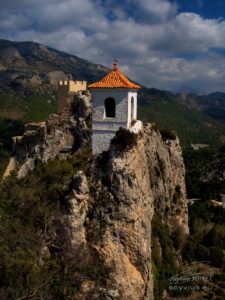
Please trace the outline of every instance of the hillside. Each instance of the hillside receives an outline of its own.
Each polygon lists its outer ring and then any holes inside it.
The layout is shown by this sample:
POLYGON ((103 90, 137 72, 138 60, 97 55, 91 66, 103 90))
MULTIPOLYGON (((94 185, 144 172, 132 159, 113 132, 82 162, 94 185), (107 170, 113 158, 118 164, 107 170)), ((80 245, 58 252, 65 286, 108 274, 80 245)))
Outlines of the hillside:
POLYGON ((200 143, 214 145, 218 145, 225 142, 225 114, 223 117, 223 111, 225 104, 225 93, 217 93, 204 96, 192 95, 186 94, 185 98, 181 95, 175 95, 167 91, 162 91, 155 89, 142 89, 139 98, 140 105, 139 108, 139 118, 145 121, 155 122, 160 128, 169 128, 177 132, 183 146, 190 146, 191 143, 200 143), (220 95, 220 98, 216 100, 216 95, 220 95))
POLYGON ((56 110, 56 106, 55 91, 58 80, 65 80, 73 78, 77 80, 86 80, 90 82, 99 79, 106 73, 108 69, 102 66, 94 64, 69 54, 32 42, 13 42, 4 40, 0 40, 0 91, 1 95, 0 102, 0 118, 6 118, 39 121, 47 117, 49 113, 56 110))
POLYGON ((11 149, 11 137, 22 134, 24 123, 32 121, 38 122, 46 119, 49 114, 57 111, 56 94, 57 80, 66 80, 72 78, 79 80, 88 80, 89 82, 97 80, 106 74, 108 69, 100 65, 96 65, 72 55, 32 42, 13 42, 5 40, 0 40, 0 155, 1 159, 0 164, 0 173, 5 168, 11 149))
POLYGON ((88 61, 55 49, 33 42, 15 42, 4 40, 0 40, 0 56, 1 82, 5 79, 9 79, 11 84, 13 80, 14 88, 17 84, 23 86, 25 82, 36 85, 40 82, 48 84, 56 83, 57 78, 56 74, 50 73, 54 71, 60 72, 59 71, 63 72, 66 78, 73 76, 77 78, 77 80, 84 80, 93 81, 105 74, 108 70, 106 67, 88 62, 88 61), (31 75, 36 75, 40 77, 31 79, 31 75))
POLYGON ((176 101, 186 106, 191 109, 195 109, 215 118, 225 120, 225 93, 217 92, 206 95, 200 96, 192 94, 187 94, 183 93, 176 96, 176 101))

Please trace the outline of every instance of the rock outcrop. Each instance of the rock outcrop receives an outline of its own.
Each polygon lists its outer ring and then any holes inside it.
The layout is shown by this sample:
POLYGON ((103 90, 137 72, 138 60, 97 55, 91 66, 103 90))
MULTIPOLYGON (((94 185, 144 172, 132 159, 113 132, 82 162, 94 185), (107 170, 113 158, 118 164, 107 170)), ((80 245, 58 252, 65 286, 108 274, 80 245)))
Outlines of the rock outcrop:
POLYGON ((71 155, 78 149, 86 146, 90 144, 91 136, 90 126, 91 122, 91 111, 90 96, 87 91, 86 93, 79 92, 77 93, 69 93, 67 100, 67 105, 62 113, 58 115, 54 114, 50 115, 46 122, 25 124, 25 132, 23 136, 18 136, 13 138, 13 154, 3 177, 7 177, 11 171, 16 171, 20 179, 25 176, 29 170, 33 169, 37 164, 42 163, 54 158, 59 157, 59 159, 64 159, 71 155))
POLYGON ((144 136, 143 136, 146 152, 148 169, 149 169, 150 184, 154 198, 154 206, 156 210, 161 216, 164 221, 172 232, 174 228, 178 228, 179 227, 187 233, 189 232, 188 225, 188 215, 186 198, 185 169, 179 140, 177 136, 174 140, 172 139, 163 140, 158 130, 155 129, 154 125, 148 124, 145 128, 144 136))
POLYGON ((69 200, 72 208, 72 214, 68 217, 74 221, 70 222, 71 242, 74 257, 81 270, 86 270, 88 261, 88 268, 99 274, 94 278, 84 278, 80 286, 79 295, 83 300, 96 299, 153 300, 153 286, 151 248, 151 236, 152 232, 151 221, 154 211, 160 214, 171 235, 179 229, 185 234, 189 234, 185 183, 184 176, 184 167, 178 138, 171 140, 164 141, 153 125, 147 124, 142 133, 138 135, 137 145, 128 150, 122 150, 112 144, 108 152, 104 152, 95 158, 92 167, 91 172, 87 177, 81 172, 77 173, 74 178, 72 193, 69 200))

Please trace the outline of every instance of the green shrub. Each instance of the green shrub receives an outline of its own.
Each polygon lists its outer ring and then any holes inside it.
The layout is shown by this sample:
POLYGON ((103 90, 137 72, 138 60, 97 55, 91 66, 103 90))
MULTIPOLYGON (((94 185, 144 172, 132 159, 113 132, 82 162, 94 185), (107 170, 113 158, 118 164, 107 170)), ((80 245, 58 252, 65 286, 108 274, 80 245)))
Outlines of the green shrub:
POLYGON ((197 245, 196 244, 195 251, 195 257, 200 261, 208 260, 209 259, 210 251, 207 247, 201 244, 197 245))
POLYGON ((173 244, 176 250, 180 250, 182 247, 183 249, 183 247, 185 243, 187 238, 187 234, 184 232, 183 227, 178 224, 177 224, 174 229, 171 235, 171 238, 173 242, 173 244))
POLYGON ((88 242, 95 243, 97 244, 102 238, 104 235, 107 228, 107 225, 105 221, 100 219, 95 219, 90 221, 89 221, 86 226, 86 237, 88 242))
POLYGON ((204 244, 207 246, 211 246, 216 247, 221 249, 225 249, 225 229, 224 224, 216 224, 210 231, 209 233, 205 235, 204 240, 204 244))
POLYGON ((175 140, 176 138, 176 134, 172 131, 168 129, 161 129, 160 132, 161 135, 163 140, 165 141, 168 140, 175 140))
POLYGON ((103 172, 106 171, 107 165, 108 163, 110 158, 109 151, 103 151, 97 158, 97 165, 103 172))
POLYGON ((138 135, 134 133, 127 129, 120 127, 118 131, 116 133, 115 137, 111 140, 111 144, 115 145, 121 149, 122 150, 128 150, 137 145, 137 139, 138 135))
POLYGON ((184 150, 184 160, 186 168, 186 181, 188 198, 200 198, 204 200, 215 199, 219 199, 219 195, 225 193, 225 186, 224 182, 219 179, 218 177, 214 177, 213 179, 205 181, 200 180, 202 174, 210 173, 211 169, 210 165, 217 160, 225 156, 215 148, 204 148, 197 150, 184 150))
POLYGON ((189 207, 189 223, 191 234, 196 234, 196 230, 200 230, 199 223, 201 221, 206 224, 210 222, 211 216, 209 207, 207 202, 200 201, 196 201, 194 204, 189 207), (194 225, 197 224, 197 226, 194 225))
POLYGON ((183 259, 187 261, 188 262, 190 262, 194 260, 195 258, 195 250, 197 246, 196 242, 192 236, 189 236, 186 242, 184 249, 182 251, 182 255, 183 259))
POLYGON ((222 144, 220 148, 219 149, 220 152, 224 154, 225 152, 225 144, 222 144))
POLYGON ((225 282, 225 273, 223 272, 224 273, 214 275, 214 278, 213 276, 214 281, 221 281, 225 282))
MULTIPOLYGON (((62 218, 62 212, 70 213, 70 204, 67 197, 70 191, 74 174, 81 169, 87 174, 91 166, 91 157, 90 148, 77 153, 69 159, 64 161, 60 161, 56 159, 38 166, 25 177, 20 180, 13 176, 9 176, 0 186, 0 290, 0 295, 4 295, 5 299, 41 299, 58 300, 75 299, 80 299, 75 297, 79 284, 78 278, 82 277, 82 274, 75 270, 74 262, 68 262, 65 258, 65 253, 69 253, 69 247, 68 232, 65 225, 66 220, 62 218)), ((104 224, 101 224, 98 230, 101 235, 104 230, 104 224)))
POLYGON ((210 258, 211 263, 213 266, 221 268, 225 268, 225 255, 222 249, 217 248, 215 247, 211 247, 210 250, 210 255, 209 260, 210 258))
POLYGON ((169 283, 169 279, 176 274, 176 262, 175 253, 172 242, 169 236, 167 227, 163 223, 158 215, 154 214, 152 221, 152 263, 154 283, 154 296, 156 300, 162 299, 162 295, 164 290, 168 288, 169 283))

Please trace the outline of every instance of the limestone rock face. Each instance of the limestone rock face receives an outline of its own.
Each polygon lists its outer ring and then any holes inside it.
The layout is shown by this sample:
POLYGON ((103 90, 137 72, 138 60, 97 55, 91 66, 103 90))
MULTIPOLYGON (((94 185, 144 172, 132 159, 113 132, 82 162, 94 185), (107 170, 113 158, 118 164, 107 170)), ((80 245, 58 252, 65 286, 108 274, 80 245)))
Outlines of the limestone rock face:
MULTIPOLYGON (((86 179, 83 173, 76 174, 73 186, 73 195, 71 199, 73 208, 73 222, 71 222, 71 232, 73 232, 71 243, 75 245, 74 253, 77 258, 77 248, 83 261, 88 262, 90 268, 98 268, 98 274, 105 274, 97 278, 83 279, 80 289, 79 295, 81 299, 146 300, 153 300, 153 282, 151 266, 151 236, 152 232, 151 221, 154 211, 158 212, 171 233, 179 229, 188 234, 188 226, 186 194, 184 175, 185 174, 181 150, 178 139, 164 141, 153 125, 148 124, 138 138, 137 145, 128 150, 122 151, 111 145, 110 149, 96 157, 92 166, 91 174, 86 179), (82 202, 83 208, 80 218, 78 212, 82 202)), ((77 264, 83 269, 82 265, 78 260, 77 264)))
MULTIPOLYGON (((112 271, 109 277, 112 284, 112 289, 125 300, 146 299, 153 299, 153 288, 151 270, 151 219, 154 211, 153 204, 154 200, 149 181, 148 167, 145 152, 145 147, 142 138, 135 148, 125 153, 117 153, 117 149, 112 149, 109 154, 110 157, 105 170, 102 174, 103 181, 108 188, 108 199, 101 210, 102 219, 104 220, 106 229, 100 245, 99 250, 107 262, 114 266, 112 271)), ((113 300, 118 298, 110 296, 113 300)))
POLYGON ((85 146, 90 145, 91 137, 90 127, 88 128, 87 123, 91 117, 90 94, 85 95, 80 92, 69 94, 67 100, 67 106, 61 114, 54 114, 50 115, 46 122, 26 124, 25 127, 25 132, 23 136, 13 138, 14 145, 13 148, 13 155, 7 168, 4 176, 8 176, 11 171, 15 170, 20 178, 24 177, 28 171, 34 168, 38 163, 45 162, 58 156, 60 159, 64 159, 73 153, 78 149, 85 146))
POLYGON ((78 171, 75 175, 72 184, 72 194, 70 197, 70 203, 71 213, 68 218, 69 218, 69 222, 71 230, 70 235, 71 243, 73 251, 74 252, 78 251, 82 244, 86 242, 85 237, 85 229, 84 224, 87 216, 88 204, 89 194, 89 190, 87 180, 85 176, 82 171, 78 171))
POLYGON ((185 173, 185 169, 178 137, 174 140, 169 140, 163 141, 159 132, 160 131, 155 130, 153 125, 148 124, 145 128, 143 137, 146 151, 147 161, 149 172, 150 183, 153 195, 154 195, 154 206, 161 216, 165 223, 172 232, 174 228, 180 228, 185 233, 189 233, 188 224, 188 214, 186 196, 185 173))

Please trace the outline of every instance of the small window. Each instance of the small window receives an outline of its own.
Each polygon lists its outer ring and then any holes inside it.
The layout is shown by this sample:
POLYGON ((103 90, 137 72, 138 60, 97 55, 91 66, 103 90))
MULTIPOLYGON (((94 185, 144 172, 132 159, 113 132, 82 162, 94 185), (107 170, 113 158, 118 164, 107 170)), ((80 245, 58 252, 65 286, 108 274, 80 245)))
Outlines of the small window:
POLYGON ((131 100, 131 121, 134 120, 134 98, 132 95, 131 100))
POLYGON ((108 118, 115 118, 115 108, 116 110, 115 100, 112 98, 107 98, 105 101, 105 117, 108 118))

